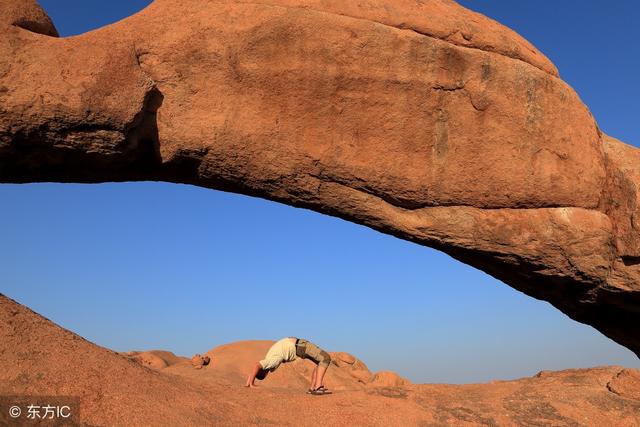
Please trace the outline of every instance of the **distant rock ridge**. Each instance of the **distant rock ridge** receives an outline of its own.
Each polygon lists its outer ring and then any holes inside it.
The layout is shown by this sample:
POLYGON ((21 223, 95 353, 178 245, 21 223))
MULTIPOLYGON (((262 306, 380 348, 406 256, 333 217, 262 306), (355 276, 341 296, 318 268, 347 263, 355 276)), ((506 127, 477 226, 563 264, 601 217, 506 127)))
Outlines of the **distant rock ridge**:
POLYGON ((336 216, 446 253, 533 297, 549 302, 575 320, 586 323, 640 355, 640 216, 638 201, 640 150, 604 135, 574 90, 561 80, 550 61, 522 37, 498 23, 448 0, 395 1, 287 0, 230 1, 157 0, 141 12, 107 27, 74 37, 57 39, 54 25, 35 0, 0 0, 0 182, 95 182, 141 180, 163 180, 252 195, 336 216))
MULTIPOLYGON (((274 341, 243 341, 226 344, 212 349, 203 356, 188 359, 184 357, 177 356, 171 352, 158 350, 144 351, 132 351, 121 354, 142 365, 157 370, 165 370, 173 372, 184 372, 189 365, 199 369, 206 368, 233 379, 239 384, 243 384, 247 377, 250 369, 256 362, 264 358, 267 351, 274 341), (210 363, 205 365, 193 362, 204 357, 209 357, 210 363)), ((365 363, 350 354, 343 352, 330 352, 332 358, 331 369, 327 372, 326 383, 329 388, 339 390, 361 389, 367 386, 378 387, 391 387, 412 385, 410 381, 393 372, 387 371, 372 373, 368 368, 365 363)), ((292 363, 285 363, 260 384, 276 387, 292 387, 303 388, 309 380, 314 365, 308 361, 298 359, 292 363)))

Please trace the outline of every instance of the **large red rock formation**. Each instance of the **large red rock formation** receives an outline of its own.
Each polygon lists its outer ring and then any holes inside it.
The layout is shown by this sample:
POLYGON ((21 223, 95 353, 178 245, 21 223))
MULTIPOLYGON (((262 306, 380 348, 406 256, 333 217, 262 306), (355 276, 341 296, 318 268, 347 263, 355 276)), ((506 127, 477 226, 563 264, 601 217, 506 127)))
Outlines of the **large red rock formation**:
POLYGON ((514 32, 449 0, 399 1, 280 0, 236 1, 157 0, 142 12, 115 24, 80 36, 60 39, 49 19, 34 0, 0 0, 0 182, 165 180, 254 195, 337 216, 445 252, 534 297, 548 301, 574 319, 590 324, 640 355, 640 338, 634 326, 640 321, 640 243, 637 220, 638 150, 601 134, 591 114, 571 88, 561 80, 550 61, 514 32))
POLYGON ((299 360, 283 365, 253 389, 244 388, 246 376, 255 360, 263 356, 270 341, 247 341, 217 347, 209 352, 211 363, 200 370, 193 369, 189 359, 158 351, 120 354, 98 346, 62 328, 12 300, 0 294, 0 425, 14 425, 15 421, 8 418, 8 406, 16 401, 1 396, 76 396, 80 401, 81 425, 109 426, 280 425, 384 426, 411 425, 434 426, 561 425, 610 425, 635 427, 640 424, 640 370, 606 367, 555 372, 544 371, 531 378, 470 385, 411 384, 392 373, 379 373, 365 385, 352 375, 351 366, 361 362, 354 357, 335 358, 344 365, 332 364, 328 370, 327 384, 335 389, 329 396, 312 396, 305 394, 312 362, 299 360), (155 360, 162 359, 165 366, 145 362, 150 355, 155 360))

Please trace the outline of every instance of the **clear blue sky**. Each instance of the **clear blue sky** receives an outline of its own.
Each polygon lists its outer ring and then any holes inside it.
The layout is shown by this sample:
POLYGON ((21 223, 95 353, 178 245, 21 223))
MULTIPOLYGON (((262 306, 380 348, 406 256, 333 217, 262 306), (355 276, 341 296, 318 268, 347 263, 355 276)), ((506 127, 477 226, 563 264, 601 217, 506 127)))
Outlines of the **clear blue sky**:
MULTIPOLYGON (((206 351, 219 344, 246 339, 276 339, 290 334, 309 338, 328 350, 349 351, 364 360, 372 370, 392 370, 419 382, 476 382, 533 375, 540 370, 617 364, 640 368, 640 361, 631 353, 588 326, 574 322, 545 302, 533 300, 488 276, 435 251, 387 236, 342 220, 253 198, 187 186, 158 183, 130 183, 126 184, 74 185, 64 184, 0 185, 0 291, 95 343, 119 351, 161 348, 183 355, 206 351)), ((577 1, 465 1, 460 3, 496 19, 524 35, 555 62, 563 78, 576 89, 606 132, 636 146, 639 142, 638 113, 640 52, 638 47, 640 8, 634 1, 577 1)), ((40 0, 63 36, 81 33, 121 19, 145 6, 149 1, 40 0)))

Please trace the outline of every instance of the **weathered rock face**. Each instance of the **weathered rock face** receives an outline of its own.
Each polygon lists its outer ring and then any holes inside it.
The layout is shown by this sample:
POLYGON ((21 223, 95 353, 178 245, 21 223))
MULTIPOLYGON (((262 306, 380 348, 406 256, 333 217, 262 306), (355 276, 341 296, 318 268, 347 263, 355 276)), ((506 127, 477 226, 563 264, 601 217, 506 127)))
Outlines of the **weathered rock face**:
POLYGON ((547 300, 574 319, 590 324, 640 355, 640 338, 634 329, 640 318, 640 242, 637 229, 638 150, 602 135, 590 113, 572 89, 558 77, 554 66, 525 40, 499 24, 447 0, 346 2, 327 0, 216 1, 158 0, 141 12, 119 23, 76 37, 56 39, 54 27, 34 1, 0 0, 0 182, 161 180, 188 183, 258 196, 335 215, 445 252, 534 297, 547 300))

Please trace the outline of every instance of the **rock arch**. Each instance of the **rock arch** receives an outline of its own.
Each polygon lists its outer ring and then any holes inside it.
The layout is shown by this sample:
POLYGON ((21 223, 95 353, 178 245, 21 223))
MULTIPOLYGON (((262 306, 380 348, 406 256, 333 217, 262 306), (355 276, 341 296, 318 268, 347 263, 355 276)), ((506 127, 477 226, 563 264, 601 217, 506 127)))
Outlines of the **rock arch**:
POLYGON ((484 271, 535 298, 545 299, 574 319, 592 326, 640 355, 640 340, 635 327, 640 319, 640 248, 637 197, 640 174, 640 151, 601 133, 590 113, 547 58, 514 32, 449 0, 392 3, 373 0, 351 4, 337 0, 273 0, 200 2, 195 0, 159 0, 131 18, 86 34, 62 39, 35 0, 0 0, 0 182, 86 182, 154 180, 187 183, 261 197, 341 217, 422 245, 433 247, 484 271))

